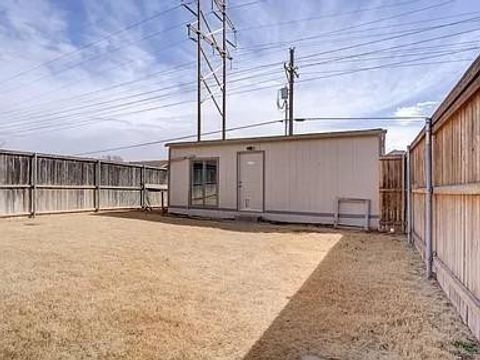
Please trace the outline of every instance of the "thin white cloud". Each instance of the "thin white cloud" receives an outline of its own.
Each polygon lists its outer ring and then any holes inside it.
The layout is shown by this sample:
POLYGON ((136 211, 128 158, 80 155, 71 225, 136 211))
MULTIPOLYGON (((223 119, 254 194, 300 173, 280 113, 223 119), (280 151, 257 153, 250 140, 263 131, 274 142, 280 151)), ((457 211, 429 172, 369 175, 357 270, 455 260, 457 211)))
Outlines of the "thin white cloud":
POLYGON ((406 106, 397 108, 395 112, 395 116, 400 117, 424 117, 431 116, 434 110, 438 105, 438 101, 426 101, 424 102, 420 102, 412 106, 406 106))

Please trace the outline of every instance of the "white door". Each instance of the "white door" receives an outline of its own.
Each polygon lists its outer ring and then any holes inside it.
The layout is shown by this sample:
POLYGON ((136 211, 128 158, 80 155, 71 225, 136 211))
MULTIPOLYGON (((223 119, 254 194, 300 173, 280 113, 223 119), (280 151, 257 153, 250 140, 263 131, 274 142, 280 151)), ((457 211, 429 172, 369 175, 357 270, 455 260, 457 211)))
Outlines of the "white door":
POLYGON ((247 152, 245 153, 240 153, 238 157, 238 210, 240 211, 263 212, 264 204, 264 152, 247 152))

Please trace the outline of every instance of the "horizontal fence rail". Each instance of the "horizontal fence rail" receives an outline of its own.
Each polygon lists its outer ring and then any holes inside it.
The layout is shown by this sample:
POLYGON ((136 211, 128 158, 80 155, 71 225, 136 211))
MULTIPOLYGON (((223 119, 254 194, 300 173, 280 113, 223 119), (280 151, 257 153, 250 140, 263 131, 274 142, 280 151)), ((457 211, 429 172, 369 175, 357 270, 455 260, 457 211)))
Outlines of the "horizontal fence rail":
POLYGON ((109 161, 53 155, 0 150, 0 217, 33 215, 42 214, 141 208, 165 208, 167 204, 167 182, 166 170, 149 166, 113 162, 109 161))
POLYGON ((427 266, 463 319, 478 339, 480 339, 480 175, 480 57, 475 62, 448 96, 433 116, 431 124, 428 123, 409 148, 408 182, 410 191, 408 195, 409 202, 408 225, 409 239, 423 256, 427 266))

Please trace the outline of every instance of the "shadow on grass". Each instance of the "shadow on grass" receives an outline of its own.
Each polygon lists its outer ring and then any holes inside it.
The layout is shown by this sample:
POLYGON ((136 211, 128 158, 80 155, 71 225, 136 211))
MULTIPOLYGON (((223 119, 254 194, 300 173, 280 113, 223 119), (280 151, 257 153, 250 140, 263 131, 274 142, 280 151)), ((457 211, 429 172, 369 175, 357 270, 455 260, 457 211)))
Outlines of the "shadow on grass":
MULTIPOLYGON (((341 232, 323 227, 299 225, 285 225, 206 220, 164 215, 160 212, 125 211, 99 213, 92 216, 99 216, 160 223, 169 225, 214 228, 229 231, 259 233, 334 233, 343 235, 321 261, 295 294, 286 299, 287 303, 246 353, 243 360, 272 359, 296 359, 307 360, 330 359, 411 358, 432 358, 432 352, 445 358, 454 357, 452 344, 444 340, 454 337, 460 341, 469 341, 457 328, 460 324, 453 323, 444 315, 453 309, 441 306, 438 298, 429 298, 429 291, 424 292, 429 283, 422 280, 421 275, 408 270, 412 265, 412 257, 404 253, 400 241, 394 238, 345 230, 341 232)), ((462 350, 462 358, 468 359, 473 358, 462 350)), ((418 267, 422 262, 418 257, 418 267)))
MULTIPOLYGON (((439 305, 432 309, 429 304, 437 302, 438 298, 430 297, 429 291, 417 296, 420 287, 432 285, 422 279, 420 274, 407 274, 412 259, 408 256, 399 256, 399 247, 386 238, 350 234, 345 234, 331 249, 260 337, 252 346, 242 360, 279 359, 318 360, 331 359, 430 358, 459 356, 463 359, 475 359, 470 353, 453 348, 449 342, 449 335, 469 342, 468 332, 457 331, 461 321, 454 323, 443 315, 453 310, 439 305)), ((439 290, 437 296, 445 297, 439 290)))
POLYGON ((200 218, 193 218, 175 215, 164 214, 160 211, 153 211, 147 212, 138 210, 132 211, 123 211, 101 212, 93 215, 135 220, 148 221, 170 225, 215 228, 228 231, 240 232, 263 233, 325 233, 340 232, 328 226, 323 226, 302 224, 296 225, 265 222, 255 223, 257 222, 246 222, 234 220, 220 220, 200 218))
MULTIPOLYGON (((247 360, 272 359, 297 359, 302 360, 368 358, 365 353, 360 358, 356 352, 355 338, 348 326, 355 312, 364 312, 363 305, 359 305, 357 309, 348 309, 344 300, 352 296, 356 289, 349 283, 342 282, 341 275, 336 273, 338 268, 344 266, 344 262, 351 262, 355 256, 354 252, 364 246, 353 236, 343 235, 341 239, 333 246, 297 292, 291 297, 286 305, 262 335, 253 345, 243 359, 247 360)), ((362 298, 368 290, 364 290, 365 293, 357 293, 359 304, 362 298)))

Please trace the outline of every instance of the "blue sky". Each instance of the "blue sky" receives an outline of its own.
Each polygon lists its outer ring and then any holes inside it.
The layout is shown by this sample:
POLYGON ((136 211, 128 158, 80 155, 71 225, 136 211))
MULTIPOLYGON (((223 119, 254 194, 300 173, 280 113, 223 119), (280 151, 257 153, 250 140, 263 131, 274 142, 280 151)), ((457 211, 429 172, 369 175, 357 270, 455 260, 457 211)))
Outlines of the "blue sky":
MULTIPOLYGON (((187 39, 186 24, 192 16, 174 0, 153 1, 141 0, 64 1, 54 0, 3 0, 0 4, 0 83, 3 89, 0 95, 0 146, 13 149, 72 154, 193 134, 196 128, 195 101, 195 44, 187 39)), ((283 114, 276 107, 277 89, 286 84, 281 62, 287 59, 289 46, 296 46, 300 76, 296 91, 296 117, 329 117, 406 116, 430 115, 477 56, 480 48, 480 2, 472 0, 258 0, 229 0, 230 14, 238 30, 238 49, 231 52, 234 58, 229 72, 228 127, 234 127, 281 118, 283 114)), ((414 121, 378 122, 371 121, 320 121, 296 124, 296 132, 327 131, 385 126, 389 131, 387 140, 389 149, 406 147, 422 126, 414 121)), ((111 153, 128 159, 152 159, 165 157, 163 144, 111 153)), ((243 136, 281 134, 284 126, 276 124, 259 128, 233 132, 229 136, 243 136)), ((204 105, 204 131, 215 131, 221 127, 211 101, 204 105)), ((209 1, 204 0, 206 12, 209 1)))

